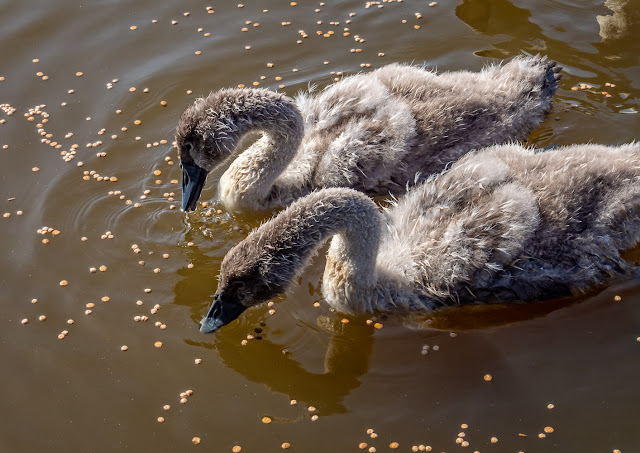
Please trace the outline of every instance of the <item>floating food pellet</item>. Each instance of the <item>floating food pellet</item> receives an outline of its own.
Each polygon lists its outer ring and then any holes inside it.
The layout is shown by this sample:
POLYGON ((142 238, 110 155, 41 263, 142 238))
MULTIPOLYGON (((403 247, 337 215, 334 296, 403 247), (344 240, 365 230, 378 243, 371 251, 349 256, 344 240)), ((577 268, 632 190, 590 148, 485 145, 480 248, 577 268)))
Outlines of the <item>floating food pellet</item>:
POLYGON ((270 424, 272 421, 272 419, 266 416, 262 418, 262 423, 266 424, 270 424))
POLYGON ((379 329, 380 329, 384 326, 380 323, 376 322, 375 324, 374 322, 374 328, 379 329))
POLYGON ((361 449, 363 449, 367 448, 368 444, 364 442, 360 442, 362 443, 359 443, 358 447, 361 449))
POLYGON ((284 449, 289 449, 291 446, 291 444, 287 442, 283 442, 285 443, 282 443, 281 448, 284 449))
POLYGON ((72 319, 68 319, 67 322, 67 324, 71 325, 74 324, 74 320, 72 319))
POLYGON ((67 280, 64 280, 60 281, 59 285, 62 286, 66 286, 68 285, 68 281, 67 280))
POLYGON ((399 448, 399 443, 397 442, 393 442, 388 446, 392 449, 396 449, 399 448))
POLYGON ((614 297, 614 301, 618 302, 621 301, 621 296, 617 295, 614 297))
POLYGON ((485 376, 484 374, 484 380, 488 382, 492 380, 492 376, 490 374, 486 374, 485 376))
POLYGON ((161 341, 156 341, 154 344, 155 347, 157 348, 161 348, 163 344, 161 341))
POLYGON ((28 319, 26 318, 22 319, 21 322, 22 324, 26 324, 28 323, 28 319))
POLYGON ((159 423, 163 423, 165 421, 164 417, 161 417, 161 416, 157 418, 157 420, 159 423))
POLYGON ((544 432, 547 433, 552 433, 554 432, 554 428, 549 426, 548 426, 544 428, 544 432))
POLYGON ((193 437, 192 442, 195 445, 199 444, 201 441, 202 440, 198 437, 193 437))
POLYGON ((297 404, 297 400, 293 399, 290 401, 290 405, 295 405, 297 404))
POLYGON ((461 428, 463 429, 467 429, 468 427, 468 425, 466 424, 461 424, 461 428))
POLYGON ((237 453, 241 452, 242 448, 241 446, 237 445, 236 445, 232 447, 232 451, 233 453, 237 453))
POLYGON ((107 270, 107 266, 103 265, 102 264, 99 268, 99 269, 101 272, 105 272, 107 270))
POLYGON ((491 437, 490 442, 492 443, 496 443, 498 442, 498 438, 496 437, 491 437))
POLYGON ((128 346, 124 345, 120 347, 121 351, 126 351, 128 350, 128 346))
POLYGON ((311 418, 312 421, 317 421, 319 417, 317 416, 319 415, 312 415, 311 418))
POLYGON ((32 170, 34 172, 38 172, 40 170, 39 167, 33 167, 32 170))
POLYGON ((147 293, 151 293, 153 291, 149 288, 147 288, 143 290, 145 291, 143 292, 147 293))

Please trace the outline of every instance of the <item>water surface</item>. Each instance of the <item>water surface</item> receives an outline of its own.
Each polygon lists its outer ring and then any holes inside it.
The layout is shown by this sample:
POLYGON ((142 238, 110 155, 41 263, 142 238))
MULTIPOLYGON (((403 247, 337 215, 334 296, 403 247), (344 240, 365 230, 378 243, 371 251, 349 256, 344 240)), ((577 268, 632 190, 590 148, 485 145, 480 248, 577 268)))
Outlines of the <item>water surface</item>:
POLYGON ((291 293, 276 300, 274 316, 266 306, 256 307, 215 335, 200 335, 196 325, 208 306, 223 255, 265 217, 227 212, 216 198, 215 184, 209 183, 202 196, 214 208, 213 215, 180 213, 179 163, 171 143, 177 118, 191 101, 216 89, 242 84, 278 89, 292 96, 311 85, 326 86, 333 78, 395 62, 415 62, 444 70, 475 69, 523 53, 548 55, 565 68, 552 111, 529 140, 538 146, 591 142, 618 144, 638 139, 640 98, 640 3, 636 0, 581 1, 557 0, 478 0, 425 2, 303 1, 248 1, 241 7, 236 3, 64 0, 0 2, 0 103, 9 105, 0 117, 0 213, 0 251, 4 257, 0 270, 1 452, 185 451, 190 448, 211 451, 279 451, 286 441, 298 452, 357 451, 361 441, 383 452, 395 441, 402 452, 423 444, 438 452, 458 450, 457 435, 464 431, 469 451, 517 452, 582 451, 588 452, 637 451, 640 444, 637 413, 640 400, 640 280, 621 281, 600 292, 578 299, 497 308, 453 310, 437 314, 428 330, 420 320, 408 325, 390 317, 378 331, 358 317, 343 325, 320 296, 323 257, 318 255, 291 293), (263 322, 263 339, 240 343, 263 322), (194 392, 183 405, 179 394, 190 388, 194 392), (60 232, 39 234, 44 226, 60 232))

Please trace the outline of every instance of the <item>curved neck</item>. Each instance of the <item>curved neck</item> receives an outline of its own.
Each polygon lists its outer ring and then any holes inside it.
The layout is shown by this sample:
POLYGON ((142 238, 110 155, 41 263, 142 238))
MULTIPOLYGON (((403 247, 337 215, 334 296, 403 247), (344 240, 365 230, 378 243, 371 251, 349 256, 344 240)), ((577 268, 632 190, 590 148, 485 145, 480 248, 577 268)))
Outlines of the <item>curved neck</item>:
POLYGON ((245 241, 245 248, 264 251, 259 259, 261 272, 268 285, 285 289, 291 284, 326 240, 333 237, 327 258, 323 289, 329 303, 343 311, 356 311, 343 308, 342 304, 353 305, 355 299, 362 298, 369 300, 377 282, 376 262, 380 237, 380 214, 375 203, 363 194, 352 189, 332 188, 315 192, 297 201, 284 211, 249 235, 245 241))
POLYGON ((220 113, 219 118, 223 118, 234 138, 231 148, 235 149, 245 134, 256 131, 263 132, 263 137, 254 143, 238 156, 220 179, 220 194, 223 200, 229 207, 262 208, 268 207, 275 181, 295 156, 304 135, 304 126, 302 117, 293 100, 283 95, 267 90, 233 90, 233 98, 220 113))

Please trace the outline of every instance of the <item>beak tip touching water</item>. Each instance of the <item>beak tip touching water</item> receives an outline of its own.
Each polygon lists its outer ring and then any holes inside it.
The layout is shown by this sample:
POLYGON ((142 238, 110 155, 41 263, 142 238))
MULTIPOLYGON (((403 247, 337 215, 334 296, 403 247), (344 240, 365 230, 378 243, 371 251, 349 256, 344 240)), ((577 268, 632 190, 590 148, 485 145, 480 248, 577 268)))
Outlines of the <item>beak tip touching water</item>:
POLYGON ((231 322, 236 319, 248 308, 239 303, 224 301, 220 294, 216 294, 207 314, 200 322, 200 331, 203 333, 209 333, 217 331, 223 326, 231 322))

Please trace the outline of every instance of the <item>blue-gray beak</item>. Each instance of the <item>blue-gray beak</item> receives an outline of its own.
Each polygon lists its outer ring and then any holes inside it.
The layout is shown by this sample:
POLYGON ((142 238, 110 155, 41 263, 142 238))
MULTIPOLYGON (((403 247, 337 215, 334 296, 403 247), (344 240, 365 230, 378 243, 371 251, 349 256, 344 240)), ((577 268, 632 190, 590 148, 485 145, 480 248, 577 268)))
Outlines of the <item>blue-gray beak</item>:
POLYGON ((197 202, 199 198, 207 176, 207 171, 192 163, 182 163, 182 187, 183 191, 182 198, 182 210, 187 211, 194 210, 197 202))
POLYGON ((248 308, 238 303, 229 302, 223 301, 221 295, 217 293, 214 296, 213 302, 206 316, 200 321, 200 331, 203 333, 210 333, 214 331, 236 319, 248 308))

